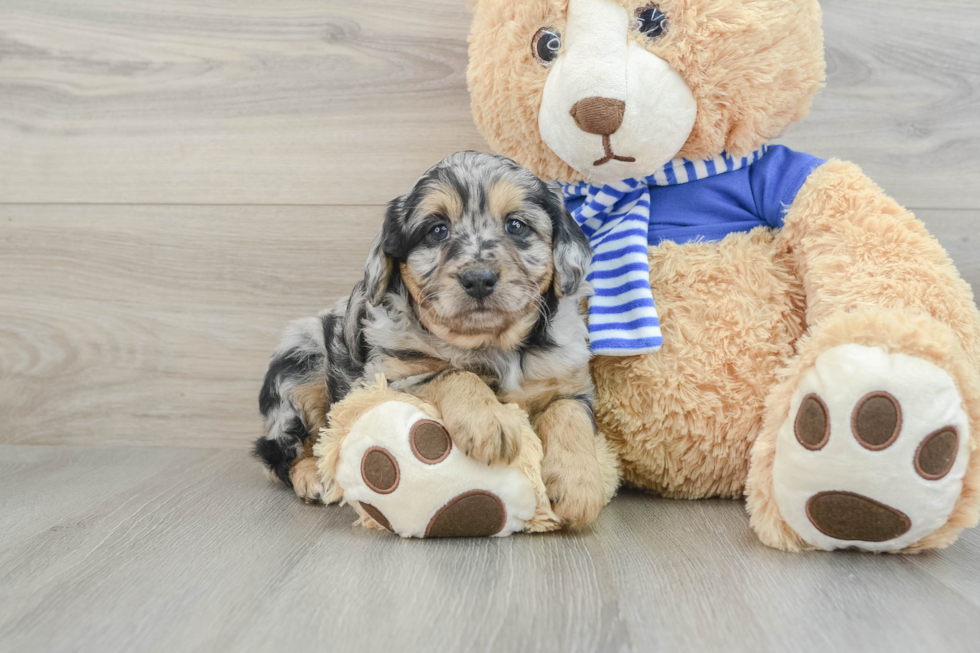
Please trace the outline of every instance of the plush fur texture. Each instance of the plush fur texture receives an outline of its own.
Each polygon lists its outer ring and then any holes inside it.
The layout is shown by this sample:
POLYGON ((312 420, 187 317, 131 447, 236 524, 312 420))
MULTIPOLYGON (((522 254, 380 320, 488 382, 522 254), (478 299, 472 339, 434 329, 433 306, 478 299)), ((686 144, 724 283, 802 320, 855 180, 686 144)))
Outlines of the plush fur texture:
MULTIPOLYGON (((905 550, 914 551, 950 544, 962 528, 976 524, 980 489, 980 318, 971 293, 944 251, 919 222, 850 164, 832 161, 814 171, 789 211, 783 231, 730 235, 720 243, 666 244, 650 249, 651 285, 660 313, 665 345, 657 354, 623 358, 596 358, 591 365, 597 388, 596 420, 621 458, 625 479, 670 497, 748 496, 752 527, 770 546, 797 551, 805 545, 781 518, 773 497, 772 470, 776 432, 788 416, 790 398, 800 379, 823 351, 842 343, 860 344, 921 357, 947 371, 956 383, 971 421, 972 452, 961 497, 946 525, 905 550)), ((646 39, 633 28, 627 38, 663 60, 685 80, 698 104, 697 120, 678 156, 696 160, 727 152, 739 156, 751 152, 805 116, 825 74, 819 4, 816 0, 661 0, 657 3, 670 22, 668 33, 657 40, 646 39)), ((481 0, 477 2, 470 44, 469 82, 474 119, 490 144, 543 177, 573 182, 589 175, 560 159, 542 140, 538 114, 551 68, 533 58, 530 43, 540 27, 562 33, 569 0, 481 0)), ((631 13, 647 3, 614 0, 631 13)))
POLYGON ((751 445, 762 424, 765 400, 784 361, 794 354, 794 344, 803 332, 803 291, 786 251, 770 231, 759 228, 750 233, 732 235, 720 244, 665 245, 650 250, 651 285, 658 303, 665 344, 659 353, 633 357, 596 357, 591 365, 597 388, 597 418, 601 429, 619 451, 626 480, 671 497, 696 498, 708 496, 739 497, 743 492, 751 445))

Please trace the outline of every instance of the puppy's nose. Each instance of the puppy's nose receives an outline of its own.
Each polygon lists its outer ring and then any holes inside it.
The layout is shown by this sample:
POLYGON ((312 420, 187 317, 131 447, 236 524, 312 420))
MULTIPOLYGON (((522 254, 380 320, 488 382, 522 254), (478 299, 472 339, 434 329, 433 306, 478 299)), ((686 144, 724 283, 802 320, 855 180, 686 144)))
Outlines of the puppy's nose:
POLYGON ((579 101, 571 108, 570 113, 578 127, 587 133, 604 136, 608 136, 616 132, 623 122, 625 110, 625 101, 599 97, 590 97, 579 101))
POLYGON ((492 294, 499 278, 499 275, 490 269, 478 269, 465 272, 459 278, 459 282, 467 294, 477 299, 483 299, 492 294))

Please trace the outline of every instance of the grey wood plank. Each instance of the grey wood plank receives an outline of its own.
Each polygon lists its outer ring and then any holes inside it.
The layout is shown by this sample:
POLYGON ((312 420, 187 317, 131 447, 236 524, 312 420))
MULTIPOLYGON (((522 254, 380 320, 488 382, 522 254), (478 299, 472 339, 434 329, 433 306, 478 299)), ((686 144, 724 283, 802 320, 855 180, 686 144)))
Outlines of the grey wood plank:
POLYGON ((810 117, 791 128, 782 141, 794 148, 820 156, 852 160, 903 204, 915 208, 980 208, 980 186, 975 181, 980 175, 980 64, 980 4, 972 0, 822 0, 828 69, 827 87, 818 95, 810 117))
POLYGON ((588 531, 497 540, 406 541, 389 534, 353 528, 350 508, 305 506, 286 489, 270 485, 242 451, 83 447, 0 446, 0 459, 19 470, 0 479, 4 501, 0 529, 10 532, 0 551, 0 649, 50 651, 379 651, 383 650, 550 651, 973 651, 980 632, 980 587, 970 579, 953 583, 949 576, 976 577, 980 568, 980 531, 968 531, 953 548, 912 558, 844 553, 788 554, 766 549, 750 533, 741 501, 670 501, 630 492, 621 493, 588 531), (25 520, 5 508, 31 503, 41 518, 25 520), (73 479, 106 473, 106 487, 73 479), (146 477, 133 484, 132 470, 143 469, 146 477))
MULTIPOLYGON (((299 560, 327 523, 346 528, 353 519, 353 512, 316 510, 273 488, 243 452, 219 454, 215 451, 130 449, 113 452, 97 447, 61 453, 50 447, 2 448, 1 456, 16 459, 25 451, 36 458, 38 450, 75 459, 69 472, 103 464, 104 456, 112 456, 120 474, 131 468, 147 470, 138 486, 125 488, 78 511, 64 510, 59 521, 26 524, 0 552, 0 649, 44 651, 132 650, 228 650, 221 641, 260 615, 252 609, 260 597, 277 584, 279 577, 299 560)), ((9 490, 16 501, 57 502, 57 494, 48 490, 50 483, 61 482, 76 493, 92 493, 94 489, 72 483, 71 476, 39 465, 34 473, 9 490)))
POLYGON ((21 538, 48 532, 52 534, 86 527, 85 523, 73 520, 71 516, 85 512, 105 501, 131 491, 151 478, 161 474, 171 474, 202 454, 188 449, 173 448, 149 449, 142 453, 126 449, 101 448, 85 455, 81 465, 79 456, 74 450, 60 447, 26 447, 14 449, 0 446, 0 520, 0 550, 10 547, 21 538))
MULTIPOLYGON (((208 1, 180 0, 163 4, 146 0, 5 0, 0 11, 0 202, 375 204, 388 201, 430 165, 451 151, 486 148, 471 121, 465 82, 466 40, 470 17, 463 0, 361 0, 208 1)), ((906 206, 935 208, 980 208, 978 92, 980 85, 980 5, 973 0, 824 0, 830 79, 807 121, 792 128, 783 141, 821 156, 853 159, 906 206)))
POLYGON ((632 495, 618 498, 605 518, 617 518, 616 525, 595 534, 621 555, 614 558, 613 577, 615 585, 630 598, 624 603, 630 623, 642 620, 649 625, 634 642, 638 650, 725 650, 734 643, 734 650, 817 651, 915 651, 940 649, 969 650, 973 645, 978 595, 973 587, 959 586, 955 591, 936 577, 936 568, 971 576, 978 567, 977 532, 969 531, 953 549, 924 555, 915 560, 900 556, 877 556, 853 552, 791 554, 766 548, 751 533, 741 502, 703 501, 684 503, 632 495), (678 623, 704 624, 703 628, 676 628, 678 623))
MULTIPOLYGON (((136 444, 158 446, 240 447, 259 432, 255 398, 269 357, 286 322, 333 305, 360 279, 368 247, 380 224, 383 207, 0 206, 0 429, 0 442, 43 444, 136 444)), ((980 250, 976 243, 980 211, 926 211, 919 214, 949 250, 967 280, 980 291, 980 250)))
POLYGON ((381 207, 52 207, 0 206, 0 418, 0 442, 138 443, 147 445, 242 446, 260 430, 256 399, 267 362, 287 322, 332 306, 361 278, 366 253, 383 217, 381 207))
POLYGON ((220 1, 180 0, 163 4, 146 0, 7 0, 0 7, 0 151, 0 202, 75 202, 329 204, 386 202, 432 164, 453 151, 485 147, 470 118, 465 78, 467 29, 470 16, 463 0, 376 0, 353 3, 343 0, 220 1))

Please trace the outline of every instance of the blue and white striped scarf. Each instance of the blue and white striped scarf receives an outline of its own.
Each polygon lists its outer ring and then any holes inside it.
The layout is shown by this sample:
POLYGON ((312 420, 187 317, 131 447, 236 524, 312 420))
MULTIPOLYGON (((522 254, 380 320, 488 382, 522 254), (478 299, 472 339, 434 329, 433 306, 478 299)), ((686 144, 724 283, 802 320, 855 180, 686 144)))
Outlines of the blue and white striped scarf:
POLYGON ((676 159, 645 179, 629 179, 599 187, 584 182, 561 185, 566 201, 583 200, 580 206, 571 211, 573 216, 591 241, 594 253, 588 280, 592 283, 596 293, 589 299, 589 325, 591 348, 595 355, 626 356, 656 352, 663 346, 663 337, 649 282, 648 241, 651 186, 673 186, 741 169, 758 161, 766 152, 766 146, 742 159, 733 159, 726 154, 704 161, 676 159))

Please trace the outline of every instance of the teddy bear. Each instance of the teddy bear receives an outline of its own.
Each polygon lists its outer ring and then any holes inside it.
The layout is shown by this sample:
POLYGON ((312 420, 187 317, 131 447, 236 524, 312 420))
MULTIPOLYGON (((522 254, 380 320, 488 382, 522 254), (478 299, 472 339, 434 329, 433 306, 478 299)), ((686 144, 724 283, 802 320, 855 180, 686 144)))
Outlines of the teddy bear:
POLYGON ((470 0, 473 17, 469 51, 468 82, 475 122, 491 147, 539 175, 561 183, 567 206, 590 239, 594 253, 588 314, 597 395, 596 422, 618 454, 626 482, 668 497, 691 499, 746 496, 750 526, 764 544, 787 551, 853 549, 877 552, 912 552, 947 546, 977 521, 980 486, 980 318, 969 287, 927 229, 851 163, 817 158, 768 143, 806 115, 825 73, 820 5, 815 0, 470 0))

